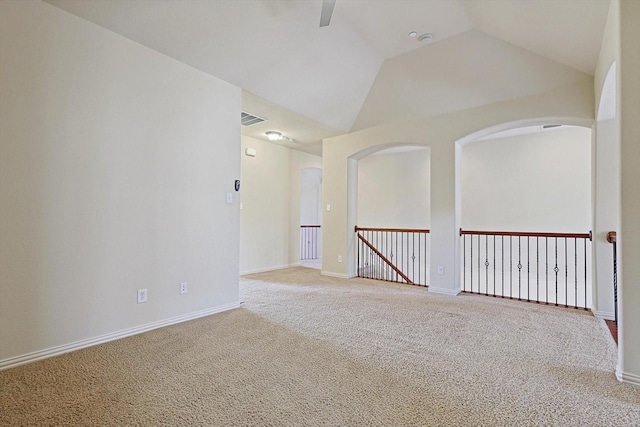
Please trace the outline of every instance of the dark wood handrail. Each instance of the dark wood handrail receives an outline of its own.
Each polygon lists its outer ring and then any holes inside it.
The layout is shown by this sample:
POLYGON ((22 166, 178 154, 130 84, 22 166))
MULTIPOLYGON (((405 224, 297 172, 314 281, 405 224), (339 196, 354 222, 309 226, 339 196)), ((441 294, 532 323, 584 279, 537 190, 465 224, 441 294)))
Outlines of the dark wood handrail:
POLYGON ((358 238, 366 245, 379 257, 388 265, 399 275, 409 284, 413 284, 413 282, 378 250, 366 239, 362 235, 358 234, 358 238))
POLYGON ((321 228, 321 225, 300 225, 301 228, 321 228))
POLYGON ((616 243, 617 239, 617 233, 614 231, 610 231, 609 233, 608 231, 606 238, 609 243, 616 243))
POLYGON ((414 229, 392 228, 368 228, 355 226, 355 232, 362 231, 371 231, 394 232, 402 232, 423 233, 430 233, 430 229, 414 229))
POLYGON ((586 233, 561 233, 539 232, 520 232, 498 231, 489 231, 467 230, 460 229, 460 235, 496 235, 509 236, 532 237, 542 237, 575 238, 588 238, 591 242, 592 238, 592 232, 586 233))

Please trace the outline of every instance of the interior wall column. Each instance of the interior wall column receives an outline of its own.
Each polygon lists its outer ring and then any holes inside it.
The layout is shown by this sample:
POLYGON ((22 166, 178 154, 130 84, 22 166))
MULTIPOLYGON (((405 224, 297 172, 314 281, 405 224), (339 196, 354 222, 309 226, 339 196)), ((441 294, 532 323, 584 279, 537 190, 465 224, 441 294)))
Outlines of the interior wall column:
POLYGON ((430 292, 454 295, 458 294, 460 290, 459 269, 459 234, 456 230, 458 224, 456 211, 457 207, 456 198, 456 151, 457 143, 447 143, 435 144, 431 146, 431 226, 430 275, 429 288, 430 292), (439 267, 443 267, 444 274, 438 274, 439 267))
POLYGON ((640 3, 636 0, 620 0, 620 61, 618 65, 619 75, 619 97, 621 152, 621 228, 618 238, 621 264, 619 282, 619 359, 617 374, 620 380, 640 386, 640 309, 640 217, 640 170, 638 163, 640 156, 640 81, 637 77, 640 73, 640 50, 637 45, 640 38, 640 3))

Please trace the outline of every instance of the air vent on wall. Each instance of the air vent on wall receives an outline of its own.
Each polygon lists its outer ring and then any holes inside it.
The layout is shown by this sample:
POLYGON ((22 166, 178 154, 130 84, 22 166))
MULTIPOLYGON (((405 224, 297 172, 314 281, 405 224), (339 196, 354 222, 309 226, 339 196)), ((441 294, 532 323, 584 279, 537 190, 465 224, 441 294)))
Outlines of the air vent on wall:
POLYGON ((241 112, 241 122, 242 126, 250 126, 265 121, 265 119, 256 116, 245 112, 241 112))
POLYGON ((563 125, 553 124, 548 124, 546 125, 541 125, 542 129, 548 129, 562 126, 563 125))

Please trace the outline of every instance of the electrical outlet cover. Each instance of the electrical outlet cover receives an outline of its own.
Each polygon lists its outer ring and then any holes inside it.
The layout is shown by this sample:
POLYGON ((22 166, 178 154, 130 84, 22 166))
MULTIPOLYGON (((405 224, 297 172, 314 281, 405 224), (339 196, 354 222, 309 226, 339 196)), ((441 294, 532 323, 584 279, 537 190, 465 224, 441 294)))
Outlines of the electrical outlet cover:
POLYGON ((138 304, 147 302, 147 289, 139 289, 137 292, 137 302, 138 304))

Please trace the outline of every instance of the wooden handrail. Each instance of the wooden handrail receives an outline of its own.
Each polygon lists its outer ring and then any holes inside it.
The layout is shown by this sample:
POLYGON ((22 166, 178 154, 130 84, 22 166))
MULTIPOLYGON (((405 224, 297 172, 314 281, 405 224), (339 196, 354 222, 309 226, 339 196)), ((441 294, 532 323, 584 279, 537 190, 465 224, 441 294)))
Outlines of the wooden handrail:
POLYGON ((371 231, 394 232, 402 232, 423 233, 430 233, 430 229, 414 229, 392 228, 368 228, 355 226, 355 232, 362 231, 371 231))
POLYGON ((542 237, 575 238, 588 238, 591 242, 592 238, 592 232, 586 233, 561 233, 539 232, 519 232, 497 231, 488 231, 468 230, 464 230, 460 229, 460 235, 494 235, 509 236, 532 237, 542 237))
POLYGON ((608 231, 606 238, 609 243, 616 243, 617 239, 617 233, 614 231, 610 231, 609 233, 608 231))
POLYGON ((357 234, 358 238, 366 245, 379 257, 409 284, 413 284, 413 282, 378 250, 360 234, 357 234))
POLYGON ((321 228, 321 225, 300 225, 301 228, 321 228))

